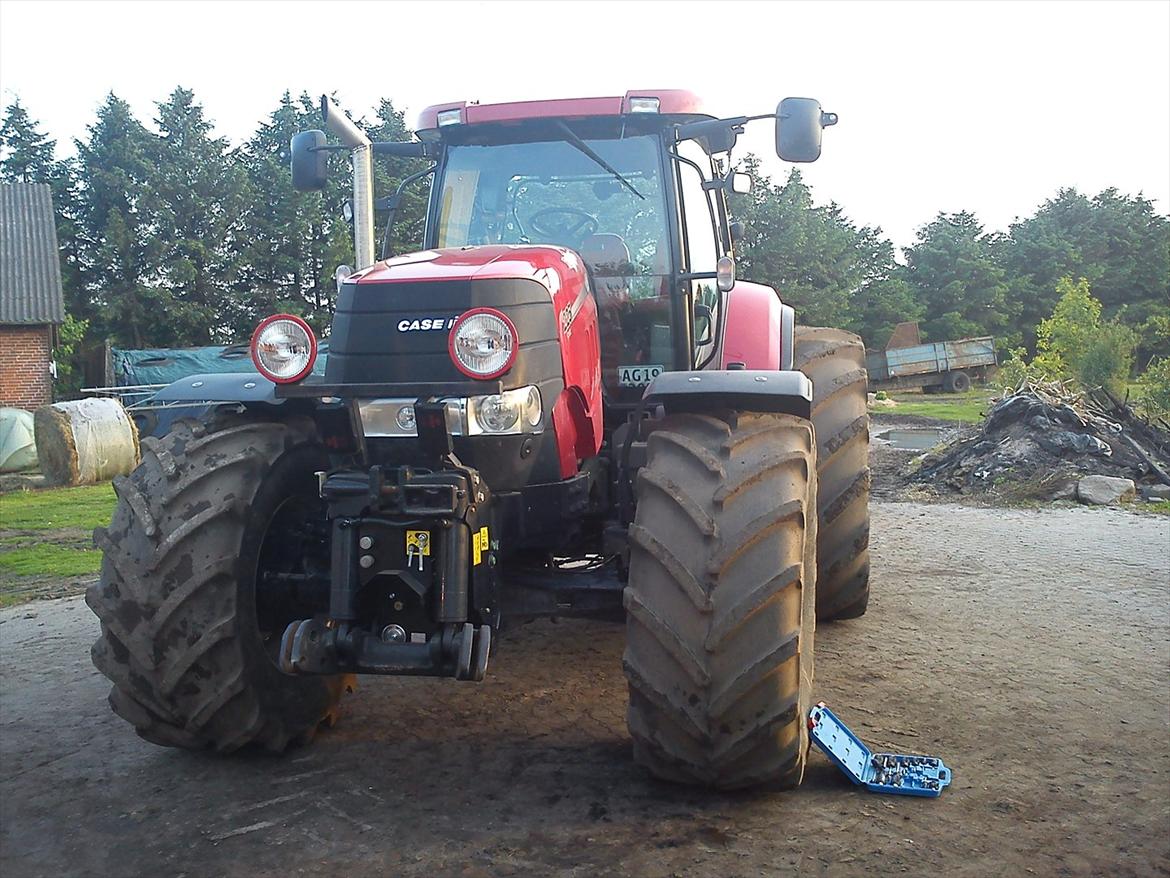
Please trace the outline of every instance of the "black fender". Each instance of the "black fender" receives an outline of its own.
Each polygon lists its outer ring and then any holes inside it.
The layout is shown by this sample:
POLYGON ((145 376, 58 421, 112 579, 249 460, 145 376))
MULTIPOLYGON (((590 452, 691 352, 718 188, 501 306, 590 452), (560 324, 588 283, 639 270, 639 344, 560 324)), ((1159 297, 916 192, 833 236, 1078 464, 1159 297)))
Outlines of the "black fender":
POLYGON ((314 421, 323 444, 332 452, 364 456, 364 440, 356 408, 352 400, 322 398, 324 394, 315 393, 312 397, 287 399, 277 395, 278 385, 256 373, 209 373, 189 376, 164 387, 149 400, 148 405, 157 411, 169 414, 169 418, 160 418, 158 428, 153 431, 155 435, 161 435, 170 429, 171 422, 178 416, 202 417, 208 410, 223 406, 242 406, 254 409, 269 407, 280 410, 278 417, 307 416, 314 421))
POLYGON ((803 372, 792 370, 734 370, 714 370, 663 372, 651 381, 643 396, 643 404, 661 404, 667 414, 683 412, 692 413, 729 409, 745 411, 792 414, 806 419, 811 417, 812 383, 803 372))
POLYGON ((152 402, 165 403, 183 402, 200 403, 266 403, 274 405, 282 404, 285 400, 276 398, 276 384, 256 373, 209 373, 189 376, 174 382, 160 390, 152 397, 152 402))

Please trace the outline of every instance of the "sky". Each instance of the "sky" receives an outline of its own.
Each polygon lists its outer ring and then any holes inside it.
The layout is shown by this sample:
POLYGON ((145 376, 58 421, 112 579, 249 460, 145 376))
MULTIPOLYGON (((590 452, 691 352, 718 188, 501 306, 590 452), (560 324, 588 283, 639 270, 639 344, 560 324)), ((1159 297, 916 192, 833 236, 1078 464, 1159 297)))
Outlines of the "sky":
MULTIPOLYGON (((878 226, 900 247, 913 243, 917 229, 942 211, 971 210, 990 229, 1005 230, 1068 185, 1093 195, 1108 186, 1153 199, 1160 214, 1170 212, 1170 1, 1043 2, 709 2, 551 2, 293 2, 137 2, 0 0, 0 103, 20 99, 65 154, 93 121, 98 106, 110 90, 129 102, 144 123, 176 84, 193 89, 220 134, 238 144, 275 108, 283 91, 336 92, 346 106, 363 112, 385 96, 407 112, 408 125, 427 104, 465 99, 483 102, 623 93, 632 88, 689 88, 704 97, 711 112, 724 116, 768 113, 784 95, 812 96, 841 119, 826 135, 821 160, 801 168, 818 204, 834 201, 858 224, 878 226)), ((766 155, 765 172, 781 180, 787 167, 775 157, 769 122, 752 123, 736 151, 766 155)))

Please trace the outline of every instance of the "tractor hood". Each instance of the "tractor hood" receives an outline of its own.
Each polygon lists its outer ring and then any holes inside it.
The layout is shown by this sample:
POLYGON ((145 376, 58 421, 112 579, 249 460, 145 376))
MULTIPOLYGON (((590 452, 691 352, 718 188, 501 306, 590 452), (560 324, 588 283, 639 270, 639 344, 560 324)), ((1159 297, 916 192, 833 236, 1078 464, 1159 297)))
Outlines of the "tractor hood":
POLYGON ((576 253, 563 247, 543 246, 485 246, 424 251, 392 258, 351 275, 341 286, 331 332, 326 378, 328 383, 416 382, 422 395, 427 384, 464 380, 448 353, 448 336, 455 319, 471 308, 493 308, 505 314, 516 327, 519 342, 516 363, 501 379, 505 389, 562 379, 561 326, 575 318, 589 294, 584 264, 576 253))
POLYGON ((400 256, 378 263, 351 276, 348 281, 361 286, 391 283, 502 279, 532 279, 544 285, 554 297, 560 290, 573 285, 575 280, 584 281, 585 270, 580 258, 575 252, 566 248, 546 245, 485 245, 422 251, 400 256))

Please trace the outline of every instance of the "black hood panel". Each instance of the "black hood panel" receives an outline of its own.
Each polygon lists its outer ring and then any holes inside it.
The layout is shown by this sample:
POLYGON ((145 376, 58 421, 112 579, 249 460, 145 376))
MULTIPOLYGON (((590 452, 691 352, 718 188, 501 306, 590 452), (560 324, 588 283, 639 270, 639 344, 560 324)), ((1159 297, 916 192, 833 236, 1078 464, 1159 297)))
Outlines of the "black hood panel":
POLYGON ((449 327, 454 318, 471 308, 492 307, 507 315, 516 327, 520 342, 515 365, 501 379, 506 389, 562 378, 562 367, 555 315, 548 289, 538 281, 522 279, 473 280, 343 284, 333 319, 325 381, 332 383, 418 382, 423 395, 426 383, 467 380, 450 359, 448 352, 449 327))

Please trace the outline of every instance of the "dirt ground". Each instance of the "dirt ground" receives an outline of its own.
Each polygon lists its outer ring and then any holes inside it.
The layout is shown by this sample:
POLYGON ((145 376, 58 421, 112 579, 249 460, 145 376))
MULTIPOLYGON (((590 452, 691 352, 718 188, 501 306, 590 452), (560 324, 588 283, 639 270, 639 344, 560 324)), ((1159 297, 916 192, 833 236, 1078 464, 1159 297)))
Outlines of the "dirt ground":
POLYGON ((816 751, 801 789, 774 795, 714 795, 655 782, 633 765, 625 727, 621 627, 586 623, 533 623, 505 638, 485 683, 365 678, 338 727, 283 758, 255 753, 224 758, 157 748, 138 739, 104 703, 108 685, 88 661, 97 622, 80 599, 31 604, 0 613, 0 874, 7 876, 393 875, 398 876, 748 876, 785 874, 1170 875, 1170 519, 1112 510, 996 510, 945 504, 874 503, 874 595, 866 617, 818 629, 816 692, 873 746, 942 756, 954 771, 954 784, 938 799, 883 797, 855 788, 816 751))

